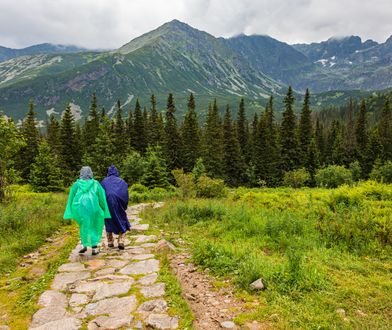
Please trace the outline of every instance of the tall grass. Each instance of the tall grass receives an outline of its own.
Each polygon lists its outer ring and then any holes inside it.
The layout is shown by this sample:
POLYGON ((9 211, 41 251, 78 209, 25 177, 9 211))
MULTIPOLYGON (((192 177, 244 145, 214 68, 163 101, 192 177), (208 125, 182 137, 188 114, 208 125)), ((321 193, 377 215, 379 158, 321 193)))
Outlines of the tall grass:
POLYGON ((44 243, 46 238, 52 235, 61 226, 70 224, 62 219, 67 196, 63 193, 48 193, 38 194, 22 190, 14 192, 14 197, 8 202, 0 205, 0 273, 12 271, 17 263, 17 258, 35 250, 44 243))
POLYGON ((249 286, 256 279, 261 278, 268 289, 260 294, 270 307, 255 311, 251 318, 266 318, 270 321, 269 315, 280 315, 274 323, 280 328, 351 328, 362 322, 366 327, 387 328, 392 325, 392 308, 382 311, 384 304, 391 306, 392 282, 389 271, 392 266, 392 223, 390 219, 392 208, 392 186, 368 182, 364 182, 355 187, 343 187, 335 189, 250 189, 242 188, 232 191, 226 200, 218 199, 214 200, 192 199, 185 201, 174 201, 167 203, 163 210, 149 210, 147 216, 149 220, 167 228, 174 236, 179 235, 191 243, 194 262, 216 275, 231 278, 238 288, 254 295, 249 286), (339 308, 347 309, 348 316, 346 321, 335 312, 339 308), (369 316, 364 320, 354 313, 358 308, 369 316), (369 303, 369 294, 372 299, 369 303))

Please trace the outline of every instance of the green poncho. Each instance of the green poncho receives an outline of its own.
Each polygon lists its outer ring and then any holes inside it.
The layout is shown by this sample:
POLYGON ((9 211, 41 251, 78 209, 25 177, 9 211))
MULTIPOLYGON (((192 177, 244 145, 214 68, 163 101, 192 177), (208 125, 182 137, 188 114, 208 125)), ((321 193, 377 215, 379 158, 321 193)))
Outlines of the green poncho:
POLYGON ((111 218, 106 199, 105 192, 99 182, 93 179, 85 180, 78 179, 72 186, 70 192, 65 212, 64 213, 64 219, 73 219, 80 225, 80 234, 82 245, 85 247, 97 246, 101 240, 104 223, 104 218, 111 218))

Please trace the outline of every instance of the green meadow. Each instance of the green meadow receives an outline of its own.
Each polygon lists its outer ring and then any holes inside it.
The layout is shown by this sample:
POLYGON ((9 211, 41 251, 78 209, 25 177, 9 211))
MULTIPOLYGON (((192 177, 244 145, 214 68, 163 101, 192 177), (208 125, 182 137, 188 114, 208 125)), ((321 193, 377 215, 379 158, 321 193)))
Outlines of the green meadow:
POLYGON ((334 189, 305 188, 301 189, 278 188, 252 189, 240 188, 230 191, 226 198, 214 199, 171 199, 162 210, 148 210, 145 215, 149 221, 168 231, 173 242, 180 238, 189 244, 194 262, 217 277, 217 282, 229 279, 236 288, 238 297, 246 301, 247 312, 238 316, 236 322, 242 324, 250 320, 257 320, 272 328, 291 329, 392 329, 392 186, 368 181, 352 187, 344 186, 334 189), (255 292, 248 285, 259 278, 265 283, 266 290, 255 292))

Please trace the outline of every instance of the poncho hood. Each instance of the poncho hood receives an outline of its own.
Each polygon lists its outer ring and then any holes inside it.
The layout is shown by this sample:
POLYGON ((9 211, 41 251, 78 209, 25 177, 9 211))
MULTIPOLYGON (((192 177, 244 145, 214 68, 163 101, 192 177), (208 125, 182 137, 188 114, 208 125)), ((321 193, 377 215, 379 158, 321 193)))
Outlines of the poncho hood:
POLYGON ((114 176, 119 177, 119 173, 117 169, 114 165, 111 165, 108 169, 107 177, 108 176, 114 176))
POLYGON ((83 192, 87 192, 91 190, 93 188, 95 180, 91 179, 87 180, 83 179, 78 179, 77 181, 80 188, 83 192))

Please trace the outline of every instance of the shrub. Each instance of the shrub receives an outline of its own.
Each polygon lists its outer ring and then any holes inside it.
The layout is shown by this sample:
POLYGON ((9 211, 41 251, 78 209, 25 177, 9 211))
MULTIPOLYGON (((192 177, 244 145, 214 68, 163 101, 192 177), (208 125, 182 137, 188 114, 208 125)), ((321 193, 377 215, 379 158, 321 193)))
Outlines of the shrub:
POLYGON ((133 184, 139 182, 144 173, 145 166, 145 162, 143 158, 138 152, 132 150, 126 157, 123 161, 120 166, 120 171, 121 175, 128 184, 133 184))
POLYGON ((199 179, 196 185, 196 191, 197 197, 208 198, 216 198, 223 197, 227 194, 227 190, 223 180, 219 179, 212 179, 204 175, 202 175, 199 179))
POLYGON ((352 174, 352 178, 354 182, 356 182, 360 180, 361 176, 361 167, 359 162, 357 161, 350 163, 349 168, 352 174))
POLYGON ((324 168, 320 169, 316 172, 315 179, 318 186, 322 187, 331 188, 335 188, 341 185, 346 184, 352 184, 352 175, 351 171, 342 166, 335 165, 331 165, 324 168))
POLYGON ((195 197, 196 195, 196 188, 194 176, 192 173, 186 173, 181 169, 179 170, 173 170, 172 173, 176 181, 177 185, 180 189, 182 197, 188 198, 195 197))
POLYGON ((145 186, 139 183, 135 183, 137 184, 133 184, 130 188, 131 193, 132 192, 139 193, 146 193, 148 190, 149 189, 145 186))
POLYGON ((198 158, 196 161, 196 162, 192 171, 193 177, 194 175, 195 180, 197 180, 203 175, 207 172, 206 171, 203 161, 203 159, 202 158, 198 158))
POLYGON ((390 161, 389 161, 382 165, 380 164, 375 165, 370 175, 370 178, 377 181, 387 183, 392 183, 392 162, 390 161))
POLYGON ((285 186, 289 186, 293 188, 299 188, 305 186, 306 184, 310 179, 310 175, 307 171, 306 169, 302 168, 301 169, 297 169, 292 171, 286 172, 285 172, 283 180, 283 182, 285 186))

